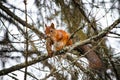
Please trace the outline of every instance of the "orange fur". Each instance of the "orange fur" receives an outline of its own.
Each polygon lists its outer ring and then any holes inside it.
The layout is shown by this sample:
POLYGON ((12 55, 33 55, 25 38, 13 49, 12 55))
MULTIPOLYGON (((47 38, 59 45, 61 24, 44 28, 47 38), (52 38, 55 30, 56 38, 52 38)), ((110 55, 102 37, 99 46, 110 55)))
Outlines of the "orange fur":
MULTIPOLYGON (((45 25, 46 29, 45 30, 45 34, 49 37, 50 37, 53 42, 52 46, 53 44, 54 48, 55 51, 61 50, 64 46, 68 46, 72 44, 72 40, 68 38, 70 38, 70 37, 69 33, 68 33, 63 30, 56 30, 53 23, 49 26, 45 25)), ((48 54, 49 54, 49 53, 48 52, 48 54)))
MULTIPOLYGON (((73 45, 72 44, 72 40, 68 38, 70 38, 70 37, 69 33, 68 33, 63 30, 56 30, 53 23, 49 26, 45 25, 46 29, 45 28, 45 33, 47 37, 46 42, 46 47, 48 52, 48 56, 52 56, 53 52, 52 48, 52 44, 54 47, 54 51, 56 51, 60 50, 65 46, 73 45)), ((82 49, 82 53, 84 53, 88 52, 87 55, 86 53, 86 58, 87 58, 89 62, 89 66, 93 69, 97 69, 97 70, 101 69, 103 65, 101 60, 96 53, 92 50, 90 48, 88 45, 82 45, 84 46, 79 46, 74 49, 75 50, 77 50, 81 52, 82 49), (87 51, 91 51, 89 52, 87 51)))

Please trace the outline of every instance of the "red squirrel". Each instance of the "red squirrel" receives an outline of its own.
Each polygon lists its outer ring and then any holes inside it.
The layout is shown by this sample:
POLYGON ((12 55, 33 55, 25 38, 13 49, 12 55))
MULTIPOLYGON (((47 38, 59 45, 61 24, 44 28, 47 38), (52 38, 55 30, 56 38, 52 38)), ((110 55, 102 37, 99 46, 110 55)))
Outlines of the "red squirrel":
MULTIPOLYGON (((52 43, 54 47, 54 51, 56 51, 60 50, 64 47, 67 46, 72 45, 72 40, 68 38, 70 38, 70 34, 66 32, 63 30, 56 30, 53 23, 49 26, 48 27, 45 23, 46 31, 45 29, 45 34, 49 37, 50 37, 53 42, 54 43, 52 43)), ((49 56, 49 53, 48 54, 49 56)))
MULTIPOLYGON (((48 52, 48 56, 52 56, 53 53, 52 46, 53 45, 55 51, 61 50, 63 47, 67 46, 72 45, 72 40, 68 38, 70 38, 70 34, 66 32, 63 30, 59 30, 55 29, 54 25, 52 22, 50 26, 47 26, 45 23, 46 30, 45 28, 45 33, 48 38, 47 37, 46 43, 46 47, 48 52)), ((89 66, 93 69, 98 69, 102 67, 102 63, 101 60, 96 53, 92 50, 90 49, 91 48, 87 45, 82 45, 84 46, 80 46, 76 48, 75 49, 75 50, 82 51, 82 53, 85 53, 90 50, 92 51, 88 52, 86 55, 86 59, 87 58, 89 62, 89 66)))

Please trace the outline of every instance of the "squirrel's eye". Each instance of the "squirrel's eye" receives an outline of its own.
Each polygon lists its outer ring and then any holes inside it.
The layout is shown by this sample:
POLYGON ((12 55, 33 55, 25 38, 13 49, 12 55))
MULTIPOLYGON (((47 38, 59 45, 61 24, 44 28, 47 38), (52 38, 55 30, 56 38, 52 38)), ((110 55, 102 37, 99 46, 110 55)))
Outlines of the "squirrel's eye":
POLYGON ((53 32, 53 30, 50 30, 50 32, 53 32))

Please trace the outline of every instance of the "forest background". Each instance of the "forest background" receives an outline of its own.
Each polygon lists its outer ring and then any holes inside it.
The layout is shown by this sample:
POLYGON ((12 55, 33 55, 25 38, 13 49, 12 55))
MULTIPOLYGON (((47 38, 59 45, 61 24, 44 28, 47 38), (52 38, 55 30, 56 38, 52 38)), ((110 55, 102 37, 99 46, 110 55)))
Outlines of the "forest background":
POLYGON ((120 0, 0 0, 0 80, 120 80, 120 44, 120 7, 120 0), (103 62, 104 64, 104 72, 101 72, 101 75, 89 69, 88 63, 83 54, 79 55, 71 48, 68 52, 64 51, 62 55, 56 54, 52 57, 48 57, 45 44, 45 36, 44 32, 45 28, 45 24, 49 25, 53 22, 57 29, 62 29, 74 35, 72 38, 74 42, 73 43, 72 47, 80 45, 89 44, 92 50, 94 50, 103 62))

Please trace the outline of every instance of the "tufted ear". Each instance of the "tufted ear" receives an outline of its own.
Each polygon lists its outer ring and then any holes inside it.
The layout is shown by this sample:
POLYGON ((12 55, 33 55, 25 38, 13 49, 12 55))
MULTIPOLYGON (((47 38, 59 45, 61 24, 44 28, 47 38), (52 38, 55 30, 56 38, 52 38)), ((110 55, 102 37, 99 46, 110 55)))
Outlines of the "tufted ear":
POLYGON ((46 27, 47 27, 46 23, 45 26, 46 27))
POLYGON ((55 29, 54 24, 55 23, 51 23, 51 28, 55 29))
POLYGON ((48 27, 45 23, 44 32, 46 33, 48 29, 48 27))

